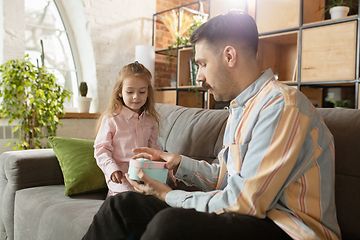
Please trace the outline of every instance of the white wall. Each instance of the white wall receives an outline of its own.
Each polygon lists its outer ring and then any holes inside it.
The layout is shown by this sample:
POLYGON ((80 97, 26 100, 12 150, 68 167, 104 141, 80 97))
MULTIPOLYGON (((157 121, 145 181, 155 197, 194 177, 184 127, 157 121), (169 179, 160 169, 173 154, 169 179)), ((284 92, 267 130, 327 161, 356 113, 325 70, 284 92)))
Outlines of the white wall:
MULTIPOLYGON (((135 45, 151 45, 152 31, 152 17, 156 10, 156 0, 56 0, 62 11, 65 11, 68 15, 66 24, 74 23, 73 29, 71 30, 74 34, 74 40, 78 46, 79 62, 82 59, 92 58, 89 64, 84 64, 84 60, 81 65, 82 77, 94 79, 89 83, 89 96, 96 96, 95 107, 91 107, 98 112, 103 111, 106 107, 109 100, 108 97, 114 84, 117 73, 123 66, 135 60, 135 45), (88 34, 91 42, 83 42, 80 37, 84 34, 88 34), (79 35, 79 27, 84 31, 79 35), (87 44, 86 48, 79 47, 87 44), (91 51, 83 50, 90 48, 91 51)), ((25 52, 24 39, 24 33, 25 29, 24 20, 24 0, 0 0, 0 58, 1 64, 10 59, 23 57, 25 52)), ((95 119, 62 119, 63 127, 59 127, 57 135, 71 137, 90 139, 94 138, 93 134, 96 123, 95 119)))
POLYGON ((25 37, 25 31, 24 10, 24 0, 0 0, 1 5, 0 10, 2 10, 1 15, 1 20, 2 24, 0 38, 0 42, 2 46, 0 48, 2 51, 0 59, 3 63, 11 59, 16 58, 23 57, 25 50, 25 43, 24 45, 25 37))
POLYGON ((117 73, 123 66, 135 60, 135 45, 151 45, 152 31, 152 16, 156 11, 156 0, 123 0, 119 1, 103 0, 83 0, 85 11, 90 28, 92 42, 93 42, 96 65, 98 86, 97 86, 99 99, 99 110, 102 111, 106 108, 108 101, 108 97, 114 84, 117 73))

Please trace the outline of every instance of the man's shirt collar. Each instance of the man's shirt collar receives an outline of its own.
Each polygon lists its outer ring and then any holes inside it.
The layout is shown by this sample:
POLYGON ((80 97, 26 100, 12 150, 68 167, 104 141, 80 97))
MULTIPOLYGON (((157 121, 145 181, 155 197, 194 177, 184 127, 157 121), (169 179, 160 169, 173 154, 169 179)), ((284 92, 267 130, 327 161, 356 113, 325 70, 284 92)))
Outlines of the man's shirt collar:
POLYGON ((240 106, 241 107, 245 107, 246 102, 256 94, 258 93, 263 86, 268 80, 274 76, 274 75, 271 69, 270 68, 265 71, 264 71, 260 77, 249 86, 235 98, 235 99, 230 102, 230 107, 233 108, 240 106))

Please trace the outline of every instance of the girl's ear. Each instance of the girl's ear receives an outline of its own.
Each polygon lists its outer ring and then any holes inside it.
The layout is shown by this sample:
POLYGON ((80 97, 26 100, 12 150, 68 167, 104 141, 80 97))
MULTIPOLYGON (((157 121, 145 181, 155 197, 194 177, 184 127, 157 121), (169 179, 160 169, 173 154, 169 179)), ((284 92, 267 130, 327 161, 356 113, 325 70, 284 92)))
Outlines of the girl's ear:
POLYGON ((122 97, 122 93, 121 92, 118 94, 121 99, 122 97))

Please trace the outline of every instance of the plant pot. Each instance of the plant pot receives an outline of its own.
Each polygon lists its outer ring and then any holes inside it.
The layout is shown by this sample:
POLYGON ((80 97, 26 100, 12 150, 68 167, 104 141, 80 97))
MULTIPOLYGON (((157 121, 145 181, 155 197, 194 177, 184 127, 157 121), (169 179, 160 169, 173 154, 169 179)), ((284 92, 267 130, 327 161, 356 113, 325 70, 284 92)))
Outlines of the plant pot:
POLYGON ((347 6, 335 6, 337 7, 332 7, 329 12, 331 17, 331 19, 337 19, 346 17, 349 12, 350 8, 347 6))
POLYGON ((90 109, 90 105, 92 100, 92 98, 84 97, 79 97, 77 98, 78 104, 78 112, 83 113, 88 113, 90 109))

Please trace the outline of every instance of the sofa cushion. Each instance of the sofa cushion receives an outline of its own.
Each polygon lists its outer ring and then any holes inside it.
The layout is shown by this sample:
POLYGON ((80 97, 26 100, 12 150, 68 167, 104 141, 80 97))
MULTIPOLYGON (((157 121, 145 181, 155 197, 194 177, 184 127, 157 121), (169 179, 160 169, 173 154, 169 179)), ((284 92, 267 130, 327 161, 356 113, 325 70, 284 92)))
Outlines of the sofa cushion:
MULTIPOLYGON (((184 155, 200 160, 204 160, 212 164, 216 158, 218 153, 221 149, 224 132, 229 112, 228 110, 213 110, 194 108, 189 108, 158 103, 156 106, 158 111, 162 117, 160 124, 160 136, 158 140, 158 143, 162 149, 172 153, 184 155)), ((202 190, 195 186, 187 186, 182 182, 178 182, 176 186, 170 178, 167 179, 167 184, 174 189, 178 189, 190 191, 202 190)))
POLYGON ((200 160, 205 160, 211 163, 214 160, 221 149, 223 137, 227 119, 229 114, 229 110, 214 110, 194 108, 187 108, 179 106, 174 106, 162 104, 157 104, 157 109, 163 118, 160 125, 160 130, 164 128, 166 130, 161 133, 158 142, 162 149, 172 153, 185 155, 200 160))
POLYGON ((14 239, 41 240, 46 240, 50 239, 55 240, 77 240, 81 239, 88 229, 94 216, 102 204, 106 196, 107 191, 76 196, 72 197, 68 197, 63 194, 65 187, 64 185, 54 185, 50 186, 46 186, 23 189, 16 192, 15 205, 15 220, 14 239))
POLYGON ((48 137, 60 165, 64 178, 64 182, 66 187, 65 194, 66 196, 94 191, 107 188, 104 175, 100 168, 97 165, 94 156, 93 140, 89 140, 63 137, 48 137))

